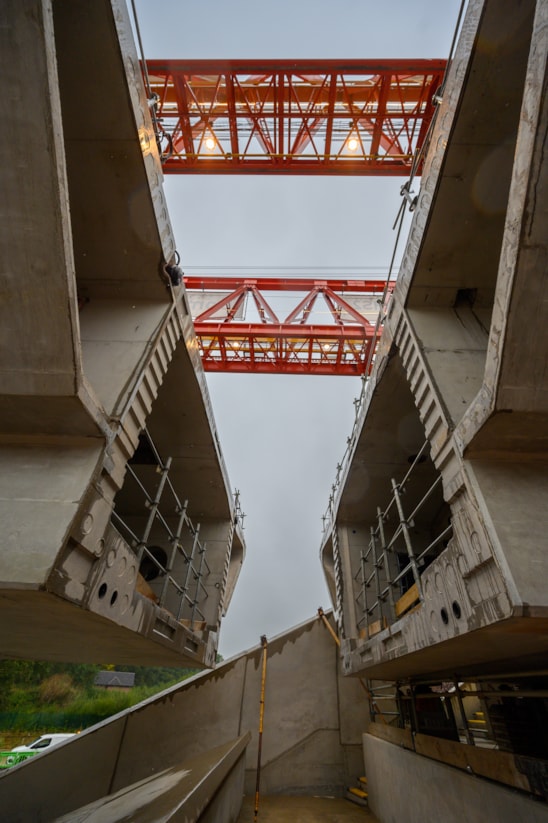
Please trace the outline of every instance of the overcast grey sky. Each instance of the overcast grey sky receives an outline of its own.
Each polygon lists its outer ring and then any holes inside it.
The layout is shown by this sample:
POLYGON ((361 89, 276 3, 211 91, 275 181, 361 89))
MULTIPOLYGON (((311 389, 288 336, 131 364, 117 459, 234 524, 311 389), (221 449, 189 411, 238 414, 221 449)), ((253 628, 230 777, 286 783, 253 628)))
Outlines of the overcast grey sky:
MULTIPOLYGON (((207 376, 220 438, 232 485, 240 489, 246 528, 247 557, 230 608, 222 626, 220 650, 225 658, 258 643, 261 633, 270 637, 330 606, 319 560, 322 522, 337 464, 343 455, 354 417, 353 399, 361 393, 359 378, 220 374, 207 376)), ((180 176, 167 177, 165 183, 172 221, 183 268, 190 275, 197 266, 204 275, 209 267, 310 267, 309 277, 316 267, 355 267, 387 271, 394 242, 392 227, 400 202, 399 191, 404 179, 180 176)), ((208 0, 137 0, 137 9, 146 58, 300 58, 447 57, 461 0, 393 0, 382 4, 375 0, 208 0)))

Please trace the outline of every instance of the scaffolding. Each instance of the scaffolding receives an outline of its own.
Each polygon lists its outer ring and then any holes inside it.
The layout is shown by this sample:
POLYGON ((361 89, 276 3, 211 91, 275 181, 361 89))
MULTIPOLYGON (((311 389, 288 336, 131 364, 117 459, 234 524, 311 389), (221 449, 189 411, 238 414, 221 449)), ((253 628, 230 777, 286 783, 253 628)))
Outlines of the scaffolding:
POLYGON ((440 545, 445 548, 452 534, 452 524, 448 525, 431 540, 425 548, 417 551, 413 544, 412 530, 415 520, 441 485, 442 479, 439 474, 409 514, 404 511, 403 498, 408 487, 414 479, 416 467, 425 461, 429 444, 426 440, 403 479, 399 483, 391 477, 392 495, 385 509, 377 508, 377 524, 370 527, 370 538, 368 544, 361 550, 359 566, 354 576, 359 588, 355 601, 361 614, 357 622, 358 633, 364 633, 367 639, 393 623, 405 613, 422 602, 423 598, 421 571, 439 552, 440 545), (389 540, 386 536, 386 525, 390 517, 395 514, 397 526, 389 540), (402 557, 406 557, 406 562, 401 562, 402 557))
POLYGON ((139 584, 141 592, 174 615, 176 619, 193 629, 205 627, 206 618, 202 607, 209 594, 204 581, 211 572, 206 556, 206 543, 200 539, 200 524, 194 524, 188 514, 188 499, 182 502, 170 478, 172 458, 162 459, 148 431, 144 429, 140 438, 140 447, 147 455, 146 465, 153 465, 159 478, 152 489, 146 487, 146 481, 140 476, 134 459, 127 464, 128 472, 125 491, 130 493, 133 501, 141 501, 137 505, 141 512, 147 512, 145 524, 140 535, 130 526, 129 517, 114 510, 112 514, 113 525, 131 547, 139 560, 139 584), (126 489, 129 483, 132 490, 126 489))

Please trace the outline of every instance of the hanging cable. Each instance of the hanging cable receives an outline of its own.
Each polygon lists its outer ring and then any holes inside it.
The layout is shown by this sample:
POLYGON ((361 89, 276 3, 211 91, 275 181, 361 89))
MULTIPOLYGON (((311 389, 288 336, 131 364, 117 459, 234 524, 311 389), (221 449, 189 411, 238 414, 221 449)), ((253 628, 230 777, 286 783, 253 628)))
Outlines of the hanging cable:
MULTIPOLYGON (((359 403, 365 398, 366 381, 371 372, 371 365, 379 336, 379 329, 384 319, 383 312, 393 272, 407 205, 413 211, 418 201, 418 196, 413 197, 411 187, 414 177, 421 162, 423 154, 429 142, 437 114, 437 109, 430 123, 422 145, 415 155, 409 179, 401 188, 400 193, 404 199, 401 203, 392 228, 397 230, 396 236, 384 290, 380 303, 379 314, 377 318, 373 340, 369 351, 367 363, 364 373, 364 380, 359 403)), ((441 86, 437 93, 437 97, 443 92, 449 69, 451 65, 465 7, 468 0, 461 0, 459 12, 454 30, 447 63, 441 86)), ((348 441, 346 450, 342 460, 343 464, 349 454, 352 437, 348 441)))
POLYGON ((152 89, 149 76, 140 29, 136 7, 135 0, 131 0, 132 9, 137 39, 139 46, 141 67, 147 96, 147 101, 153 125, 153 128, 160 157, 160 161, 163 163, 171 157, 174 151, 172 137, 164 131, 163 127, 158 118, 156 111, 156 107, 158 103, 158 96, 152 89), (166 139, 168 143, 168 151, 163 153, 161 145, 162 137, 166 139))
POLYGON ((153 99, 154 97, 150 83, 145 57, 136 8, 135 1, 131 0, 133 14, 136 32, 138 42, 141 56, 141 60, 143 75, 149 101, 153 99))
POLYGON ((461 4, 458 16, 453 35, 453 37, 449 52, 447 66, 444 74, 444 78, 442 82, 442 90, 446 80, 449 67, 453 58, 455 48, 457 39, 461 24, 462 18, 467 1, 468 0, 461 0, 461 4))
MULTIPOLYGON (((403 201, 392 229, 397 229, 397 232, 383 293, 380 302, 379 311, 376 322, 373 340, 369 350, 368 359, 364 373, 365 377, 371 374, 371 364, 376 348, 376 344, 380 336, 380 327, 384 319, 384 310, 391 280, 405 215, 405 204, 403 201)), ((364 382, 362 389, 362 398, 365 392, 366 383, 364 382)))
POLYGON ((418 201, 418 196, 412 197, 411 186, 429 146, 430 140, 437 117, 437 111, 443 99, 443 95, 449 71, 451 67, 457 40, 458 34, 460 30, 462 19, 467 0, 461 0, 461 3, 444 73, 441 84, 437 90, 432 100, 436 107, 434 114, 430 122, 424 139, 421 145, 415 153, 412 164, 409 179, 401 188, 400 193, 407 201, 410 207, 410 211, 413 211, 418 201))

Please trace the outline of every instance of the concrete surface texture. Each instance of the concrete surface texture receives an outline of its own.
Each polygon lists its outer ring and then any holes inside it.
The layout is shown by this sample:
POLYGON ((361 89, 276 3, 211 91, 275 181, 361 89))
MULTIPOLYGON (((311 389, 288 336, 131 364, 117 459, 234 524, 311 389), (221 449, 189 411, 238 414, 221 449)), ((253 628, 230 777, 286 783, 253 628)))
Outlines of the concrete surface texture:
POLYGON ((416 678, 427 674, 441 677, 544 668, 548 650, 545 534, 548 530, 548 372, 546 368, 548 305, 546 301, 548 184, 544 158, 548 110, 546 95, 548 5, 542 0, 473 0, 469 5, 436 120, 398 281, 390 303, 373 373, 367 383, 335 505, 332 529, 327 531, 322 551, 325 574, 344 629, 343 651, 345 671, 382 679, 416 678), (391 498, 425 441, 427 446, 399 502, 391 498), (393 604, 415 583, 418 595, 407 612, 393 604), (376 546, 366 557, 372 527, 376 546), (397 573, 411 560, 407 580, 397 573), (381 546, 395 538, 390 550, 381 557, 381 546), (378 512, 388 512, 379 526, 378 512))
MULTIPOLYGON (((180 764, 122 789, 81 808, 72 810, 66 815, 56 818, 57 823, 113 823, 117 821, 138 821, 142 823, 191 821, 234 823, 241 806, 243 787, 244 762, 242 753, 247 742, 248 736, 180 764)), ((44 809, 45 813, 50 820, 49 810, 44 809)))
MULTIPOLYGON (((378 823, 378 818, 368 809, 360 807, 345 799, 334 797, 303 796, 299 797, 267 795, 259 797, 259 812, 257 818, 257 823, 378 823)), ((238 823, 254 823, 255 796, 245 796, 238 823)))
POLYGON ((221 617, 228 605, 244 556, 243 538, 235 521, 235 507, 217 436, 206 385, 183 287, 171 286, 163 267, 174 260, 175 245, 162 186, 162 172, 126 6, 121 0, 67 3, 5 1, 0 8, 0 67, 20 103, 1 120, 2 157, 0 185, 9 203, 0 226, 2 298, 0 304, 0 515, 4 527, 0 539, 0 655, 76 662, 114 659, 124 663, 213 666, 221 617), (128 483, 127 462, 134 461, 145 429, 151 434, 164 465, 171 458, 170 481, 179 501, 169 500, 170 528, 147 535, 170 560, 169 570, 179 589, 167 582, 164 568, 153 586, 143 587, 140 565, 150 501, 157 492, 154 476, 147 487, 148 499, 128 483), (198 523, 209 551, 198 597, 192 590, 181 604, 187 562, 198 523), (138 535, 120 534, 111 520, 113 508, 126 524, 138 524, 138 535), (185 500, 192 525, 184 536, 174 534, 185 500))
MULTIPOLYGON (((260 646, 220 665, 215 671, 203 673, 75 737, 70 742, 0 775, 0 793, 3 813, 11 820, 32 820, 40 808, 47 808, 52 816, 63 814, 114 794, 192 758, 199 757, 250 732, 252 736, 245 755, 245 792, 251 794, 255 789, 263 650, 260 646)), ((316 618, 268 641, 261 779, 262 790, 267 793, 342 795, 363 773, 362 735, 369 718, 369 708, 365 693, 356 679, 343 678, 339 670, 338 649, 324 624, 316 618)))
MULTIPOLYGON (((149 663, 213 665, 221 611, 228 603, 244 555, 184 291, 166 286, 163 268, 176 251, 161 184, 162 173, 126 9, 122 1, 5 0, 0 5, 0 66, 10 91, 2 124, 4 218, 0 223, 3 299, 0 303, 0 516, 0 656, 149 663), (151 579, 147 596, 137 590, 139 566, 135 553, 111 522, 112 509, 143 533, 144 515, 127 483, 127 463, 156 478, 155 466, 138 455, 145 427, 164 458, 173 457, 173 484, 211 548, 211 570, 201 628, 183 624, 170 600, 160 603, 164 581, 151 579)), ((384 679, 456 676, 545 670, 548 645, 547 557, 548 504, 547 240, 548 190, 545 159, 548 4, 545 0, 471 0, 434 128, 399 280, 389 307, 372 377, 366 383, 331 526, 322 551, 326 576, 343 630, 344 671, 384 679), (428 446, 407 491, 404 512, 386 522, 386 537, 403 528, 419 554, 445 526, 451 533, 415 571, 418 600, 409 614, 383 608, 380 588, 393 578, 397 551, 382 568, 375 557, 368 561, 378 603, 369 610, 359 598, 362 551, 378 516, 426 440, 428 446), (413 511, 430 488, 436 489, 419 511, 413 511), (365 625, 369 619, 378 625, 370 638, 365 625)), ((168 772, 191 760, 216 771, 217 749, 252 734, 233 779, 206 810, 203 823, 233 823, 244 791, 243 823, 253 810, 263 649, 259 646, 0 775, 1 817, 23 822, 68 815, 90 803, 112 816, 113 803, 143 805, 148 788, 170 802, 168 772)), ((341 676, 337 646, 316 618, 269 641, 263 741, 260 821, 373 821, 372 815, 337 797, 363 773, 362 737, 370 710, 357 678, 341 676)), ((366 734, 364 745, 371 808, 383 823, 404 820, 414 823, 542 823, 547 807, 519 793, 366 734)), ((546 780, 544 761, 534 761, 538 781, 546 780)), ((163 547, 157 523, 148 536, 163 547)), ((178 790, 188 775, 172 772, 178 790)))
POLYGON ((483 823, 490 821, 498 823, 544 823, 548 820, 548 809, 545 803, 535 801, 524 794, 413 753, 393 744, 366 734, 364 738, 364 750, 365 764, 368 780, 369 806, 383 823, 402 820, 411 823, 483 823))

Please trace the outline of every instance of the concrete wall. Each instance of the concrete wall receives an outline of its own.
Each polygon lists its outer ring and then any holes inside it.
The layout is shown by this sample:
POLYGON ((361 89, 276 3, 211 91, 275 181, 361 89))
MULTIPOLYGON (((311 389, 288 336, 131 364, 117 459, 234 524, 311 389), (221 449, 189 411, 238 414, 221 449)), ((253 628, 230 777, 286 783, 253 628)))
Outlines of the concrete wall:
MULTIPOLYGON (((471 0, 436 120, 398 281, 389 305, 372 375, 365 386, 337 501, 338 544, 329 563, 342 571, 336 594, 344 626, 343 652, 346 671, 379 679, 481 673, 488 666, 503 671, 545 667, 547 606, 545 536, 548 525, 546 466, 548 459, 548 372, 546 368, 546 225, 548 190, 545 155, 547 114, 546 87, 548 5, 541 0, 471 0), (428 454, 443 489, 438 512, 452 530, 438 556, 421 573, 420 608, 398 620, 370 641, 359 636, 367 610, 352 601, 358 554, 339 526, 374 523, 371 504, 386 506, 380 467, 390 467, 392 477, 403 478, 415 448, 397 453, 401 423, 414 415, 403 412, 409 405, 428 442, 428 454)), ((425 529, 413 513, 410 535, 416 555, 438 516, 433 507, 422 508, 425 529)), ((406 516, 413 508, 409 499, 429 461, 425 462, 406 485, 406 516)), ((432 527, 431 540, 440 532, 432 527)))
POLYGON ((488 311, 461 306, 453 308, 409 309, 409 317, 420 340, 425 359, 429 366, 453 423, 458 422, 469 405, 474 399, 481 387, 484 373, 490 317, 488 311))
POLYGON ((245 757, 242 755, 230 774, 223 783, 199 819, 200 823, 217 823, 222 820, 225 823, 236 823, 240 813, 244 789, 245 765, 245 757))
POLYGON ((66 539, 71 525, 102 455, 101 445, 91 438, 78 444, 57 443, 53 446, 43 443, 1 444, 0 449, 0 516, 2 523, 2 536, 0 540, 0 579, 4 585, 9 584, 31 588, 37 588, 42 585, 52 569, 60 547, 66 539))
POLYGON ((168 288, 163 266, 174 258, 175 244, 166 207, 161 166, 125 1, 6 0, 0 7, 0 64, 11 90, 0 123, 1 166, 0 277, 0 481, 0 654, 6 657, 98 661, 108 659, 167 665, 214 665, 221 612, 227 607, 244 555, 243 535, 234 527, 235 511, 183 286, 168 288), (145 512, 143 495, 127 503, 126 469, 146 426, 164 460, 174 457, 169 480, 208 540, 210 573, 202 593, 205 629, 180 624, 178 603, 154 603, 139 592, 137 554, 108 525, 114 508, 119 517, 133 513, 137 501, 145 512), (76 614, 67 621, 68 603, 76 614))
MULTIPOLYGON (((56 823, 74 823, 78 821, 138 821, 144 823, 162 822, 199 823, 233 823, 237 820, 242 803, 244 771, 244 751, 250 735, 247 735, 204 754, 181 763, 151 776, 60 817, 55 817, 56 823)), ((51 820, 51 810, 42 808, 39 820, 51 820)), ((12 823, 26 818, 12 818, 12 823)))
POLYGON ((131 379, 140 362, 146 355, 159 330, 166 311, 166 299, 143 301, 130 297, 125 299, 111 300, 91 300, 83 306, 80 316, 81 339, 84 370, 86 377, 107 414, 112 414, 120 410, 127 398, 132 385, 131 379))
POLYGON ((546 575, 546 535, 548 531, 548 457, 539 455, 535 461, 488 459, 471 460, 467 466, 467 472, 477 487, 485 509, 485 517, 497 539, 497 558, 499 565, 504 571, 506 580, 513 582, 512 594, 516 603, 527 608, 534 607, 539 610, 548 607, 548 592, 545 585, 546 575))
POLYGON ((545 823, 548 819, 548 809, 546 804, 534 801, 525 795, 503 787, 492 782, 421 756, 388 742, 366 734, 364 738, 364 756, 368 780, 369 806, 381 823, 464 823, 484 823, 492 821, 498 823, 545 823))
POLYGON ((0 227, 2 298, 0 302, 0 374, 4 393, 16 397, 20 406, 24 396, 33 395, 45 398, 74 395, 82 371, 76 339, 78 324, 64 151, 61 130, 61 114, 56 72, 52 22, 45 3, 25 3, 9 0, 0 9, 0 60, 2 75, 11 90, 2 102, 1 133, 3 163, 0 168, 2 199, 0 227))
MULTIPOLYGON (((262 658, 260 645, 210 672, 204 673, 78 736, 66 744, 0 776, 0 804, 6 819, 38 820, 37 809, 46 809, 52 817, 77 808, 250 732, 253 737, 247 749, 245 768, 245 792, 253 793, 255 786, 262 658)), ((342 678, 339 671, 337 647, 324 625, 316 618, 268 642, 261 786, 263 793, 340 793, 363 772, 362 734, 369 720, 369 706, 358 680, 342 678)))

